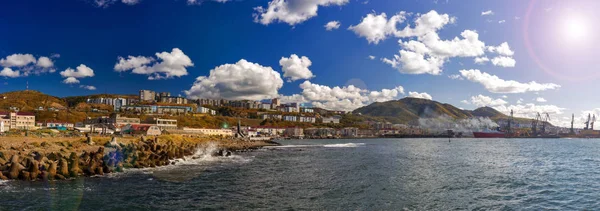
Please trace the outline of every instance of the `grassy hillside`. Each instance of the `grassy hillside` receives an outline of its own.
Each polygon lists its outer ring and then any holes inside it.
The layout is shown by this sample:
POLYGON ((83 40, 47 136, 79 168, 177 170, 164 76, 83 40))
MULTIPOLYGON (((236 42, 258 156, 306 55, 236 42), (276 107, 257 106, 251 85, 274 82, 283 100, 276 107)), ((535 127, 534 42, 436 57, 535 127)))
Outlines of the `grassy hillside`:
MULTIPOLYGON (((508 119, 510 117, 490 107, 482 107, 472 111, 459 109, 449 104, 445 104, 430 100, 413 98, 404 98, 396 101, 378 102, 355 110, 352 114, 381 118, 393 123, 406 124, 416 124, 419 118, 436 118, 442 116, 447 116, 452 118, 459 119, 474 117, 486 117, 495 121, 508 119)), ((532 120, 524 118, 514 118, 514 123, 526 124, 530 124, 532 120)))
POLYGON ((380 102, 374 103, 370 105, 357 109, 352 113, 357 114, 381 118, 393 123, 409 124, 414 123, 420 118, 433 118, 445 115, 454 118, 465 118, 472 117, 472 114, 468 111, 459 109, 449 104, 444 104, 434 101, 416 98, 404 98, 396 101, 380 102))
POLYGON ((8 92, 0 94, 0 96, 4 96, 6 99, 0 98, 0 110, 8 110, 12 107, 16 107, 23 111, 33 111, 40 107, 47 108, 51 107, 59 109, 66 109, 66 104, 64 100, 60 98, 44 94, 37 91, 29 90, 27 91, 20 91, 8 92))

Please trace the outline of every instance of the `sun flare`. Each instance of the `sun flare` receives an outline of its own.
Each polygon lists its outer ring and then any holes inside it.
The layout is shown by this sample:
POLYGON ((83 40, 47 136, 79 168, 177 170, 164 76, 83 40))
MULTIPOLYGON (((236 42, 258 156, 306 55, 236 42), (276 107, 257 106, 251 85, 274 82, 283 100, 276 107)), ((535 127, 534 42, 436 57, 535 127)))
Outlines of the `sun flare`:
POLYGON ((579 17, 569 17, 564 21, 562 29, 566 38, 571 41, 579 41, 585 38, 588 34, 588 28, 587 24, 585 20, 579 17))

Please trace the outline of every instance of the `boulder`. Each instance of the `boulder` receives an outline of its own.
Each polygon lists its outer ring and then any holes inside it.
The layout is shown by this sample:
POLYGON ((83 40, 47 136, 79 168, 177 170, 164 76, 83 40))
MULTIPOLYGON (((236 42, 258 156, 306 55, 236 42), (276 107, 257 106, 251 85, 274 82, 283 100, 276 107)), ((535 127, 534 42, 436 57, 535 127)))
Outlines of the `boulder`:
POLYGON ((51 180, 52 180, 56 177, 57 171, 57 162, 51 161, 49 168, 48 166, 47 174, 47 178, 51 180))
POLYGON ((31 180, 33 180, 37 179, 40 173, 41 173, 39 169, 39 163, 37 161, 33 160, 32 160, 29 167, 28 172, 29 170, 31 180))
POLYGON ((62 160, 61 158, 59 165, 60 163, 58 170, 58 174, 59 174, 65 177, 68 177, 69 175, 68 161, 67 160, 63 158, 62 160))
POLYGON ((8 180, 8 177, 4 176, 1 170, 0 173, 0 180, 8 180))
POLYGON ((18 179, 21 171, 21 170, 25 168, 17 161, 18 160, 18 156, 14 155, 13 158, 16 156, 16 161, 15 159, 10 159, 13 160, 10 165, 11 165, 7 176, 11 179, 18 179))

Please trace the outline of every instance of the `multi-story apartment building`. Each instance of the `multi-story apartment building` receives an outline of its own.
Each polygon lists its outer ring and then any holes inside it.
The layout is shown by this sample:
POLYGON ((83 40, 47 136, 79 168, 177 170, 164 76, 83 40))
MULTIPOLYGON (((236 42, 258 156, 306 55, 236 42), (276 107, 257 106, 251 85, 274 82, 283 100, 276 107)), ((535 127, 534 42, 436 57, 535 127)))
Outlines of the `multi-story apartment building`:
POLYGON ((142 102, 156 102, 156 92, 149 90, 140 90, 139 93, 139 100, 142 102))
POLYGON ((199 113, 205 114, 216 115, 216 111, 205 107, 200 106, 198 107, 196 112, 199 113))
POLYGON ((33 113, 19 112, 0 112, 0 118, 3 123, 4 121, 4 123, 5 130, 8 124, 8 129, 27 130, 31 130, 35 129, 35 116, 33 113))
POLYGON ((316 118, 311 116, 300 116, 299 118, 299 122, 314 123, 316 122, 316 118))
POLYGON ((173 119, 154 118, 148 118, 146 121, 146 123, 155 125, 159 127, 161 131, 164 130, 174 130, 178 128, 177 125, 177 120, 173 119))

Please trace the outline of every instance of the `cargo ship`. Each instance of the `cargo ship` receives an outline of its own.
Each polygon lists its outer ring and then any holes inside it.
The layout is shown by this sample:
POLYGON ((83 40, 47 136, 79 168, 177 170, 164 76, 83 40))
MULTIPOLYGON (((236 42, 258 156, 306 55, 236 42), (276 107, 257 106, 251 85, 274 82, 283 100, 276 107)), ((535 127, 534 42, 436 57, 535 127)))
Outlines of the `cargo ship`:
POLYGON ((504 138, 506 137, 506 133, 505 132, 497 131, 484 131, 482 132, 473 132, 474 139, 475 138, 504 138))

